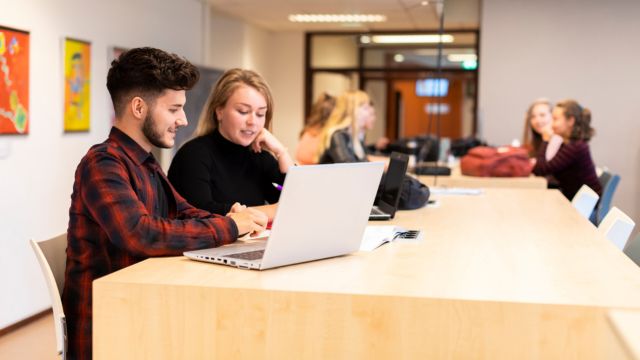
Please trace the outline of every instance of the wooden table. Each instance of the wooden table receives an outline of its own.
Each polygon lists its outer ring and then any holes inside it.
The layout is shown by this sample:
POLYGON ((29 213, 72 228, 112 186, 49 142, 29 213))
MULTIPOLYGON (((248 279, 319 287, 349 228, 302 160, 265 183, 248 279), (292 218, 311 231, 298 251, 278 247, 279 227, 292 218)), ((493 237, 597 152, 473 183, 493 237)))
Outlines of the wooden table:
POLYGON ((420 243, 391 243, 374 251, 258 272, 191 261, 181 257, 150 259, 94 281, 94 359, 138 359, 267 358, 362 359, 383 358, 423 359, 458 358, 509 359, 607 359, 611 346, 607 318, 608 308, 640 308, 640 269, 576 212, 559 192, 546 190, 489 189, 480 196, 441 196, 439 207, 398 213, 395 222, 408 228, 420 228, 425 233, 420 243))
POLYGON ((617 344, 618 353, 620 354, 619 358, 626 359, 640 360, 640 311, 616 310, 611 310, 609 313, 609 320, 611 327, 612 334, 615 339, 614 344, 617 344))
POLYGON ((527 177, 479 177, 462 175, 459 165, 451 167, 451 175, 447 176, 438 176, 436 181, 435 176, 418 175, 419 180, 428 186, 451 187, 474 188, 516 188, 543 189, 547 189, 547 182, 546 178, 532 175, 527 177))

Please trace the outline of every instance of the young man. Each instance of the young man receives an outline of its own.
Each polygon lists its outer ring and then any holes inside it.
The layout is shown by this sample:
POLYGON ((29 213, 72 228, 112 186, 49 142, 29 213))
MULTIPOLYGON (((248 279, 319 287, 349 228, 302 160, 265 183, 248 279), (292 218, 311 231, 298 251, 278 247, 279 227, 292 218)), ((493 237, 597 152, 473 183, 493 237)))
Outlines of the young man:
POLYGON ((188 123, 183 108, 185 101, 185 92, 197 82, 199 75, 197 68, 179 56, 151 48, 136 48, 123 53, 118 60, 113 61, 107 77, 107 86, 114 104, 116 121, 106 141, 92 147, 81 161, 76 171, 71 204, 68 234, 67 260, 63 301, 67 324, 69 346, 68 359, 91 359, 92 313, 92 280, 153 256, 181 255, 183 251, 224 245, 235 241, 239 234, 264 230, 267 222, 266 216, 260 212, 240 206, 234 207, 235 211, 225 216, 214 215, 190 206, 172 187, 150 151, 153 146, 168 148, 173 147, 176 131, 188 123))

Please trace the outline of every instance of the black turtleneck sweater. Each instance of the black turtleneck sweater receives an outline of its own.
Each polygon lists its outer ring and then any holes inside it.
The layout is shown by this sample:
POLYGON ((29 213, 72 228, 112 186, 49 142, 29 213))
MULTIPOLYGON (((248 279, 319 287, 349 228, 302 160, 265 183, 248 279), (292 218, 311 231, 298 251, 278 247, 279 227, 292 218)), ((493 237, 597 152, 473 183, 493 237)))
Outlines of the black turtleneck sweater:
POLYGON ((277 203, 280 193, 271 183, 283 184, 285 175, 281 173, 276 159, 269 152, 254 153, 250 147, 244 147, 229 141, 222 136, 217 129, 211 134, 198 137, 184 144, 175 155, 168 172, 168 177, 171 183, 175 188, 191 205, 204 210, 223 215, 227 213, 235 201, 248 206, 256 206, 277 203))

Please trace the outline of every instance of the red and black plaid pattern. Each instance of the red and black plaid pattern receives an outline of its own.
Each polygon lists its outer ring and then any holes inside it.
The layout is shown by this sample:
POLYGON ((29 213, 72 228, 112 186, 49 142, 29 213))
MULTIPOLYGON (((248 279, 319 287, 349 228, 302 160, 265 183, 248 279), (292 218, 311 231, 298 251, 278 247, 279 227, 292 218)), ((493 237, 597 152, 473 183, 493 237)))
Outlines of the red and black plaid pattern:
POLYGON ((182 255, 183 251, 224 245, 235 241, 238 235, 237 227, 231 218, 215 215, 192 207, 175 191, 151 154, 145 151, 133 140, 117 128, 112 128, 108 139, 103 143, 93 146, 81 161, 76 170, 69 216, 67 259, 63 303, 67 322, 70 359, 90 359, 92 334, 92 281, 152 256, 182 255), (164 183, 169 210, 168 219, 159 215, 155 178, 158 175, 164 183))

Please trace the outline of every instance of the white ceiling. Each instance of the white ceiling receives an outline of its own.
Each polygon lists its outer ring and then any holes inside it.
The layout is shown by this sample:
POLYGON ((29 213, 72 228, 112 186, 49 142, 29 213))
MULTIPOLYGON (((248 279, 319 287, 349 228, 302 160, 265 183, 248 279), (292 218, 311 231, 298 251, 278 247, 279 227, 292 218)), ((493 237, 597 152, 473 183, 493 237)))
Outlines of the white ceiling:
MULTIPOLYGON (((421 5, 422 0, 207 0, 218 11, 241 19, 249 23, 274 31, 288 31, 292 30, 313 31, 363 31, 386 30, 432 30, 437 29, 439 24, 434 3, 426 6, 421 5), (355 24, 305 24, 288 22, 289 14, 312 14, 310 13, 335 14, 381 14, 387 16, 387 21, 383 23, 355 24)), ((479 29, 479 0, 444 0, 444 8, 445 28, 452 29, 479 29)))

